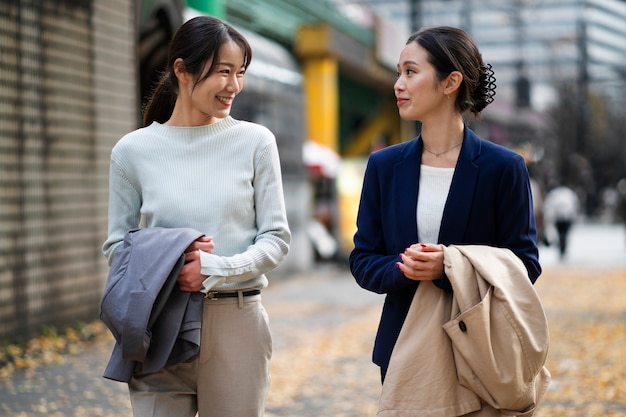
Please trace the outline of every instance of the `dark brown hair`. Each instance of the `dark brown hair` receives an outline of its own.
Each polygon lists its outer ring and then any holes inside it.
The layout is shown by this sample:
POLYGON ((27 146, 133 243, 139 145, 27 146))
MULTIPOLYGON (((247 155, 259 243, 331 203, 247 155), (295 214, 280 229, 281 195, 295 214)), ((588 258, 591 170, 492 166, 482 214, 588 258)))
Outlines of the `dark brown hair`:
POLYGON ((209 16, 197 16, 184 23, 177 31, 170 42, 166 67, 144 109, 143 121, 144 127, 155 121, 162 123, 166 122, 171 116, 178 93, 178 83, 174 70, 174 63, 179 57, 183 60, 186 72, 192 74, 196 79, 195 83, 201 82, 213 73, 219 58, 220 47, 226 42, 233 41, 240 46, 244 54, 244 65, 246 69, 249 65, 252 57, 251 47, 245 37, 231 26, 217 18, 209 16), (208 62, 210 62, 210 67, 201 78, 208 62))
POLYGON ((494 73, 490 65, 484 63, 482 56, 472 38, 465 32, 457 28, 445 26, 424 28, 410 36, 406 44, 416 42, 427 51, 429 63, 433 66, 439 79, 442 80, 454 71, 461 72, 463 78, 455 104, 456 108, 462 113, 469 111, 478 117, 483 109, 492 102, 496 87, 494 73))

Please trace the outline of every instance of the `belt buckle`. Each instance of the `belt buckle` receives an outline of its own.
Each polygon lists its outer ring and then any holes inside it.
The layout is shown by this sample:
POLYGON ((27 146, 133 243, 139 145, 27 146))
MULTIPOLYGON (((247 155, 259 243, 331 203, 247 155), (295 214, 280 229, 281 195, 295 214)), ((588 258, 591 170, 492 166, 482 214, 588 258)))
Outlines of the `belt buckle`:
POLYGON ((207 299, 212 300, 216 300, 218 299, 217 295, 217 291, 207 291, 205 294, 204 298, 207 299))

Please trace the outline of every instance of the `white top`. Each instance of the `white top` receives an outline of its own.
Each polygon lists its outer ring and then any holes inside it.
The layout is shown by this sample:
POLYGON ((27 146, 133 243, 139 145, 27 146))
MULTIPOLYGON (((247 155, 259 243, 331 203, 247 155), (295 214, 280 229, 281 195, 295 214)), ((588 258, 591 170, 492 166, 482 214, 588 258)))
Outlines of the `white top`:
POLYGON ((577 194, 572 189, 565 186, 558 186, 547 193, 544 199, 543 206, 544 219, 546 223, 552 223, 559 220, 568 220, 573 221, 577 218, 579 210, 579 202, 577 194))
POLYGON ((266 127, 228 117, 213 124, 195 127, 173 127, 154 122, 149 126, 129 133, 116 144, 111 153, 108 237, 102 250, 111 264, 117 244, 122 242, 126 232, 139 226, 141 218, 146 227, 189 227, 213 237, 215 248, 212 254, 201 252, 201 272, 212 277, 207 286, 219 291, 265 288, 268 283, 264 274, 279 265, 288 253, 290 237, 285 208, 278 151, 274 135, 266 127))
POLYGON ((444 208, 448 195, 454 172, 454 168, 446 168, 434 167, 422 164, 420 170, 419 191, 417 207, 417 225, 419 242, 424 243, 438 243, 439 232, 444 208))

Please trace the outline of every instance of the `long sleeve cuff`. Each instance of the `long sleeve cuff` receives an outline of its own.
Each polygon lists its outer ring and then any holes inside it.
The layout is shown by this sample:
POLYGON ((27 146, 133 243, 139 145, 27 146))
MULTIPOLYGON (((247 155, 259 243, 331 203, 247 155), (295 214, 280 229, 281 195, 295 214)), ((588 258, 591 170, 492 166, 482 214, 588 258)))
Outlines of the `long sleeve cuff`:
POLYGON ((206 293, 215 287, 224 284, 226 280, 225 277, 213 276, 208 276, 203 282, 203 288, 200 292, 206 293))

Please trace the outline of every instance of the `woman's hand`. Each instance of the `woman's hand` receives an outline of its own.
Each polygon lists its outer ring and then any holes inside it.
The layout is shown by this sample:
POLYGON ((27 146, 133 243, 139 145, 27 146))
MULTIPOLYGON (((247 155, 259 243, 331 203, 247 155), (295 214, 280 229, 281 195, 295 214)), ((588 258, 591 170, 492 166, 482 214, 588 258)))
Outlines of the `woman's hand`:
POLYGON ((180 289, 187 292, 195 292, 200 290, 203 288, 202 284, 206 277, 200 273, 201 267, 199 250, 209 253, 211 253, 215 246, 212 237, 202 236, 188 246, 185 252, 185 263, 177 279, 180 289))
POLYGON ((214 241, 213 243, 212 237, 206 236, 202 236, 196 240, 189 245, 185 251, 185 253, 196 252, 197 250, 201 250, 208 253, 212 252, 215 246, 214 241))
POLYGON ((429 280, 435 280, 441 278, 443 274, 443 246, 438 244, 426 244, 421 243, 417 244, 413 244, 402 253, 400 255, 402 262, 397 262, 396 265, 407 278, 418 281, 429 280))

